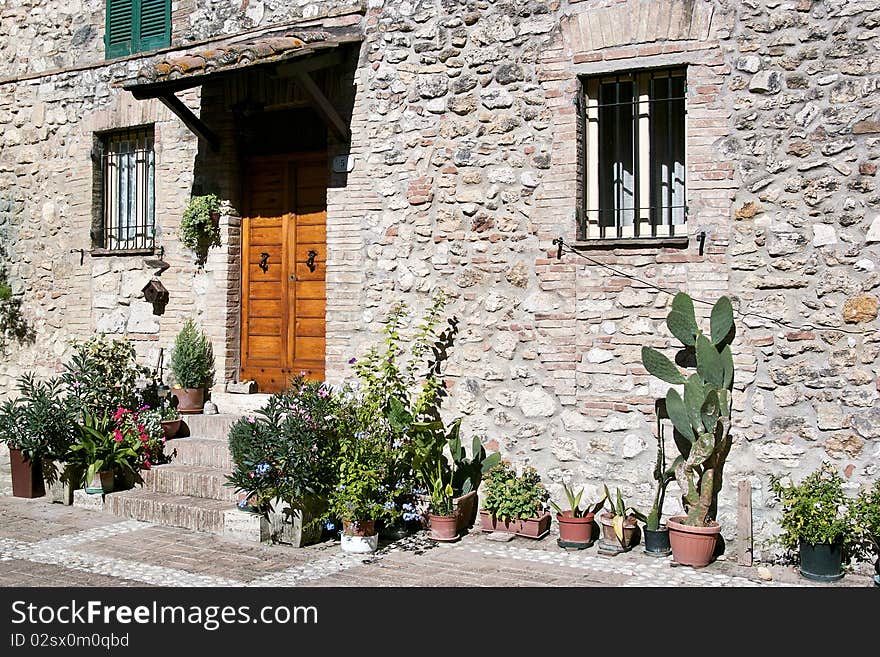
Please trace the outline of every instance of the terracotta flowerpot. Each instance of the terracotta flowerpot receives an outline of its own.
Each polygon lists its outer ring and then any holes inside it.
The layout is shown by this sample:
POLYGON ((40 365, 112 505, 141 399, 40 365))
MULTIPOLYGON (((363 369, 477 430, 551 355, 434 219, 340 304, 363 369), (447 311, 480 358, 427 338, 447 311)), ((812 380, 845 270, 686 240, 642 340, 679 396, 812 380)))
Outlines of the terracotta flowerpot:
POLYGON ((631 515, 625 518, 623 532, 623 541, 619 540, 614 530, 613 521, 614 515, 608 512, 603 512, 599 517, 599 522, 602 529, 602 538, 604 543, 609 546, 617 546, 623 551, 627 551, 639 543, 640 533, 637 518, 631 515))
POLYGON ((703 567, 709 564, 713 559, 718 537, 720 533, 720 525, 716 522, 712 521, 708 527, 696 527, 683 524, 686 516, 677 516, 667 520, 671 548, 674 561, 679 564, 697 567, 703 567))
POLYGON ((203 412, 205 399, 205 388, 192 389, 188 388, 173 388, 170 393, 178 400, 177 411, 181 414, 198 414, 203 412))
POLYGON ((453 499, 453 504, 455 508, 455 516, 457 520, 457 531, 462 532, 472 527, 475 523, 477 511, 477 491, 473 490, 468 493, 459 497, 453 499))
POLYGON ((353 553, 370 553, 375 552, 378 548, 378 534, 375 529, 375 524, 374 520, 359 521, 353 521, 343 520, 343 529, 341 537, 341 547, 343 551, 353 553))
POLYGON ((177 434, 180 428, 182 421, 181 417, 175 420, 164 420, 160 421, 166 440, 174 438, 177 434))
POLYGON ((429 525, 431 532, 430 537, 435 540, 449 542, 454 541, 458 539, 458 525, 459 521, 457 515, 446 516, 429 514, 429 525))
POLYGON ((45 496, 45 486, 42 474, 42 465, 40 459, 26 459, 21 450, 9 448, 12 475, 13 497, 33 498, 45 496))
POLYGON ((573 517, 570 509, 556 515, 558 523, 560 536, 559 541, 560 546, 565 547, 589 547, 593 542, 593 531, 595 526, 594 519, 594 513, 588 513, 581 517, 573 517))
POLYGON ((513 533, 520 536, 539 539, 544 537, 549 533, 551 522, 551 514, 547 511, 536 517, 532 518, 503 520, 497 518, 484 510, 480 510, 481 532, 497 532, 513 533))

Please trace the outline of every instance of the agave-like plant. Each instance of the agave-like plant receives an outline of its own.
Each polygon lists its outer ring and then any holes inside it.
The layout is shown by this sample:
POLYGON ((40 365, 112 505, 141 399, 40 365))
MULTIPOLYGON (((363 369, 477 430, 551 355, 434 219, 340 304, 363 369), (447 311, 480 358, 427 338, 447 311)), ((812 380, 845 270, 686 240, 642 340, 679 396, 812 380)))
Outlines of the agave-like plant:
POLYGON ((619 488, 616 489, 616 497, 612 497, 607 485, 605 485, 605 498, 609 503, 612 516, 612 524, 615 535, 622 547, 627 548, 624 538, 624 529, 625 521, 628 516, 632 516, 645 523, 647 517, 635 508, 626 504, 619 488))
POLYGON ((604 504, 606 498, 605 496, 599 501, 593 504, 588 504, 585 510, 580 510, 580 504, 584 490, 583 488, 575 494, 571 488, 567 484, 563 483, 563 489, 569 503, 569 509, 563 509, 551 499, 549 503, 559 515, 563 515, 564 511, 570 510, 573 518, 579 518, 584 517, 591 513, 594 514, 600 510, 604 504))
POLYGON ((728 297, 723 296, 714 305, 711 312, 709 334, 704 334, 696 322, 693 301, 685 292, 674 297, 666 322, 670 331, 682 344, 674 362, 654 348, 642 347, 642 362, 648 372, 668 383, 683 386, 683 394, 673 387, 669 389, 665 397, 667 413, 674 427, 673 435, 680 454, 671 465, 683 494, 682 499, 686 514, 685 524, 692 526, 707 526, 716 516, 717 496, 722 484, 722 470, 731 446, 730 425, 734 364, 730 345, 735 336, 732 305, 728 297), (696 370, 687 377, 678 367, 696 370))

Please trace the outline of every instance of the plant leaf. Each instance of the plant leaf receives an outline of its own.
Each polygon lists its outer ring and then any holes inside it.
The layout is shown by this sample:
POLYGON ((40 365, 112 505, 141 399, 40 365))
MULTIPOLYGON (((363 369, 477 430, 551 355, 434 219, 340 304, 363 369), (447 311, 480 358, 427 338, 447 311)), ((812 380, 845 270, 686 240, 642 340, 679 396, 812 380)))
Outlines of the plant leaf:
POLYGON ((713 344, 704 335, 698 335, 696 342, 696 347, 697 369, 699 375, 706 381, 715 387, 723 387, 724 377, 723 367, 720 355, 713 344))
POLYGON ((727 390, 732 389, 734 374, 734 364, 731 350, 729 345, 725 345, 720 354, 723 370, 723 376, 722 387, 727 390))
POLYGON ((676 365, 668 358, 658 351, 650 347, 644 346, 641 351, 642 361, 645 368, 649 373, 666 382, 672 384, 684 384, 686 381, 676 365))
POLYGON ((690 417, 685 407, 684 402, 676 389, 670 388, 667 393, 666 400, 666 405, 667 413, 675 428, 680 434, 692 443, 695 438, 690 417))
POLYGON ((715 345, 720 345, 727 337, 734 325, 733 316, 733 309, 730 299, 726 296, 722 296, 714 305, 711 312, 710 321, 710 329, 712 341, 715 345))
POLYGON ((668 315, 666 321, 667 326, 673 335, 686 346, 694 346, 698 328, 695 322, 682 313, 672 309, 668 315))
POLYGON ((687 466, 692 468, 698 466, 711 456, 715 447, 715 443, 714 434, 710 433, 702 433, 694 443, 692 447, 691 452, 687 460, 687 466))

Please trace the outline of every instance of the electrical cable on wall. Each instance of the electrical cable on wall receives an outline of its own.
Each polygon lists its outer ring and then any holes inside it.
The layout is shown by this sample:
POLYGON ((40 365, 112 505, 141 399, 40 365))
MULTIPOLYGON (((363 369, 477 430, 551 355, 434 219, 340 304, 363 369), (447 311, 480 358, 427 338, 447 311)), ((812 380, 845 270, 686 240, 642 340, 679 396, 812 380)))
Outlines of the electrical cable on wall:
MULTIPOLYGON (((650 282, 627 273, 584 254, 570 245, 560 236, 552 241, 553 245, 557 247, 557 260, 561 260, 564 252, 579 256, 589 262, 612 272, 619 276, 623 277, 672 296, 681 291, 662 287, 650 282)), ((734 308, 734 312, 742 317, 750 316, 774 323, 788 330, 797 331, 817 330, 822 331, 834 331, 850 335, 857 335, 861 336, 878 334, 876 330, 868 331, 854 331, 842 328, 817 326, 812 324, 807 324, 799 326, 782 321, 759 313, 744 311, 734 308)), ((715 305, 713 301, 709 301, 692 296, 693 302, 711 306, 715 305)))

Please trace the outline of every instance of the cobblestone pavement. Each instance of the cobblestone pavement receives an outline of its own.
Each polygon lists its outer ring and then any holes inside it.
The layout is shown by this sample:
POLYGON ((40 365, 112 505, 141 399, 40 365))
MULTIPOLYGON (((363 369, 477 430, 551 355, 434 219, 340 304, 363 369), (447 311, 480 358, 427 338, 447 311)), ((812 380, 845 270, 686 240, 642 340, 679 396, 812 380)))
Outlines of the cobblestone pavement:
POLYGON ((773 581, 761 581, 756 568, 746 568, 722 559, 702 570, 672 565, 672 560, 647 557, 640 548, 613 558, 599 555, 595 546, 585 551, 563 551, 551 536, 539 541, 518 537, 506 543, 492 541, 475 531, 453 544, 438 544, 419 534, 385 545, 373 556, 342 554, 337 540, 299 549, 226 540, 213 535, 122 519, 95 511, 34 500, 0 497, 0 586, 359 586, 364 587, 435 586, 633 586, 640 587, 871 586, 870 576, 861 571, 833 584, 816 584, 800 578, 792 567, 768 565, 773 581))

